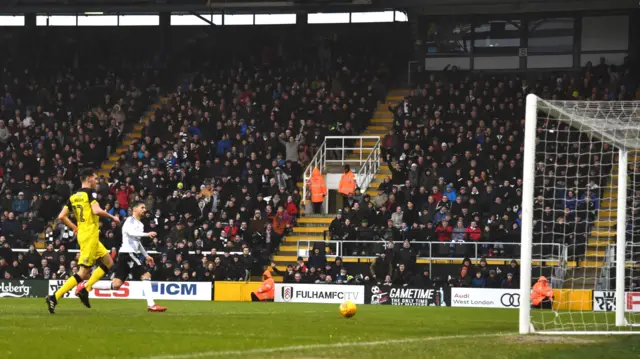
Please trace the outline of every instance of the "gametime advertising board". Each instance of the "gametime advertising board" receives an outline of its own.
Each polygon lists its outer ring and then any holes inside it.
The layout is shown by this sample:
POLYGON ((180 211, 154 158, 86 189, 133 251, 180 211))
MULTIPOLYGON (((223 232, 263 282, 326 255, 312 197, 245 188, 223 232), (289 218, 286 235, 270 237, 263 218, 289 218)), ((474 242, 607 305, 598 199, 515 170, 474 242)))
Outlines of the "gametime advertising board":
POLYGON ((408 306, 440 306, 445 305, 445 296, 442 288, 436 289, 431 289, 402 286, 373 285, 364 287, 366 295, 365 300, 365 304, 408 306))

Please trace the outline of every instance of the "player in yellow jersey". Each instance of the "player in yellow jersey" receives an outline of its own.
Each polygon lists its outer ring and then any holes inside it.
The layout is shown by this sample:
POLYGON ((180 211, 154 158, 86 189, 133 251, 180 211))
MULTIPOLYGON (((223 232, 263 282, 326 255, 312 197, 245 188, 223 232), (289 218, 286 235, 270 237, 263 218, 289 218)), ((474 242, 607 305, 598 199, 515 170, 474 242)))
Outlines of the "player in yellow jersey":
POLYGON ((80 256, 78 260, 80 267, 78 273, 69 278, 55 294, 47 297, 46 301, 49 312, 54 313, 58 300, 82 281, 87 280, 85 288, 77 294, 84 305, 90 308, 88 292, 94 284, 104 276, 113 265, 113 260, 108 251, 99 240, 99 217, 109 218, 119 224, 120 220, 116 217, 111 215, 102 209, 97 201, 97 195, 95 191, 97 183, 97 176, 94 170, 85 169, 80 172, 80 179, 83 187, 71 195, 68 202, 59 214, 58 219, 77 234, 77 240, 80 247, 80 256), (75 216, 77 225, 68 218, 72 212, 75 216), (92 268, 96 262, 100 262, 95 271, 91 274, 92 268))

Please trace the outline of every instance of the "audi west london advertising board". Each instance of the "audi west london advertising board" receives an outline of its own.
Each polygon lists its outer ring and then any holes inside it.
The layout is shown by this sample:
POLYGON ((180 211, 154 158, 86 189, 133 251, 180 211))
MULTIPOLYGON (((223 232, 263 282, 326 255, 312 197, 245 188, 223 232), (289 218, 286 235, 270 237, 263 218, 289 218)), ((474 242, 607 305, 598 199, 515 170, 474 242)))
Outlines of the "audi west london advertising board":
POLYGON ((519 290, 499 289, 471 288, 459 288, 455 287, 451 289, 451 307, 470 307, 493 308, 519 308, 520 304, 520 297, 519 290))

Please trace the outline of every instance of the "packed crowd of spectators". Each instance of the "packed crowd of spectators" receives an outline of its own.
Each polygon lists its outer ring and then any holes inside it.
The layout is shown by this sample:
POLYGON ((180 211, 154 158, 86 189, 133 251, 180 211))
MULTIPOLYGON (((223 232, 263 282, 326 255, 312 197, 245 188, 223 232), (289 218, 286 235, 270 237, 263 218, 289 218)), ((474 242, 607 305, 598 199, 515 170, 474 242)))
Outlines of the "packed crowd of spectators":
MULTIPOLYGON (((71 193, 79 184, 75 175, 82 168, 95 168, 114 151, 124 132, 132 126, 157 95, 157 89, 153 83, 153 78, 144 73, 94 71, 90 77, 70 69, 57 73, 33 73, 27 69, 13 72, 6 67, 0 77, 3 88, 0 94, 0 194, 0 241, 5 250, 1 256, 10 268, 22 268, 15 274, 21 277, 42 275, 44 270, 39 259, 36 267, 30 268, 24 263, 16 264, 9 248, 26 248, 35 241, 44 230, 47 223, 54 218, 71 193)), ((13 269, 7 271, 0 269, 3 275, 15 273, 13 269)), ((49 272, 58 271, 57 267, 50 266, 49 272)))
MULTIPOLYGON (((356 195, 331 225, 330 231, 333 239, 403 241, 428 240, 442 242, 442 246, 431 248, 417 247, 421 255, 437 257, 458 254, 476 254, 473 246, 455 246, 450 243, 477 242, 519 242, 521 221, 523 141, 525 96, 531 92, 549 99, 604 100, 629 97, 631 89, 622 84, 628 82, 628 72, 619 66, 614 82, 606 64, 587 68, 581 74, 553 73, 532 81, 519 75, 488 75, 450 71, 439 74, 417 75, 421 82, 400 104, 390 104, 389 109, 394 115, 393 127, 383 141, 383 156, 392 174, 378 187, 378 196, 356 195)), ((555 243, 566 241, 569 233, 574 234, 569 243, 584 247, 590 224, 594 220, 600 204, 601 189, 608 179, 614 154, 611 145, 594 141, 581 141, 582 146, 592 146, 590 150, 577 151, 579 133, 566 130, 567 126, 549 121, 538 121, 539 132, 549 132, 542 144, 559 148, 540 148, 536 171, 535 230, 540 242, 555 243), (567 132, 577 141, 553 140, 548 137, 567 132), (568 156, 554 155, 569 152, 568 156)), ((478 255, 510 257, 519 254, 517 246, 493 244, 480 246, 478 255)), ((368 250, 356 244, 348 254, 376 254, 375 248, 368 250)))
MULTIPOLYGON (((379 186, 377 197, 355 193, 328 228, 330 239, 357 241, 343 248, 344 256, 378 256, 373 266, 386 267, 385 250, 412 251, 412 256, 436 257, 519 258, 523 170, 525 96, 531 92, 545 99, 609 101, 633 99, 636 84, 630 72, 630 64, 614 67, 607 66, 603 59, 598 66, 587 65, 580 73, 550 73, 531 78, 526 75, 491 75, 450 70, 440 73, 417 72, 418 85, 400 104, 389 104, 389 110, 394 114, 393 127, 382 141, 383 158, 392 174, 379 186), (429 246, 414 241, 433 241, 441 244, 429 246), (365 244, 358 241, 373 241, 377 244, 365 244)), ((589 139, 562 123, 538 120, 538 134, 546 134, 537 147, 534 219, 534 243, 567 245, 569 259, 580 260, 584 258, 588 235, 599 209, 604 187, 609 178, 615 153, 609 144, 589 139)), ((508 272, 490 274, 466 266, 450 283, 486 285, 507 279, 508 272)), ((559 257, 559 246, 535 246, 534 256, 559 257)), ((392 262, 391 279, 402 265, 411 263, 403 260, 392 262)))
POLYGON ((342 257, 336 257, 330 262, 317 247, 309 257, 306 263, 302 257, 298 257, 296 265, 288 265, 284 272, 276 269, 276 263, 272 263, 272 267, 278 275, 283 276, 283 283, 339 284, 368 284, 421 287, 426 288, 439 288, 444 286, 457 287, 494 288, 517 289, 519 285, 520 268, 517 260, 511 260, 508 265, 496 266, 489 266, 486 258, 482 258, 474 265, 470 258, 464 258, 458 272, 448 276, 432 275, 427 267, 416 264, 416 253, 411 247, 409 241, 405 240, 400 248, 396 248, 392 245, 386 246, 377 256, 366 271, 357 270, 342 261, 342 257))
MULTIPOLYGON (((356 135, 355 130, 366 127, 379 100, 384 98, 388 70, 381 62, 344 56, 338 59, 330 69, 322 69, 296 62, 275 62, 268 65, 256 63, 236 64, 229 68, 204 68, 185 85, 179 86, 145 122, 142 139, 132 144, 122 153, 107 177, 99 179, 98 201, 105 210, 120 217, 127 216, 131 203, 143 201, 149 211, 143 221, 147 230, 159 233, 158 237, 143 243, 147 249, 161 252, 152 273, 156 280, 245 280, 253 270, 269 263, 269 258, 300 215, 300 194, 297 185, 309 160, 328 134, 356 135)), ((55 127, 51 139, 43 134, 43 154, 34 150, 34 157, 56 156, 56 147, 63 150, 53 176, 37 180, 52 183, 51 190, 43 191, 39 213, 31 208, 31 217, 38 218, 42 224, 53 218, 72 190, 76 167, 98 165, 104 154, 113 153, 118 142, 118 136, 104 146, 98 132, 92 132, 108 115, 110 107, 105 106, 95 114, 91 112, 71 115, 55 127), (85 135, 76 141, 74 134, 85 135)), ((67 250, 77 248, 75 237, 65 226, 59 225, 54 229, 46 229, 46 238, 56 258, 47 258, 48 250, 36 261, 37 252, 6 255, 3 275, 19 278, 32 277, 59 278, 73 273, 77 265, 67 250), (57 274, 63 265, 66 272, 57 274)), ((16 234, 6 223, 14 220, 9 212, 1 230, 8 247, 27 247, 36 237, 16 234)), ((107 248, 117 249, 121 241, 120 229, 113 223, 106 220, 101 226, 101 239, 107 248)), ((21 169, 14 160, 22 155, 11 150, 5 158, 14 156, 6 187, 27 191, 24 183, 11 187, 21 169)), ((130 94, 123 92, 105 97, 105 104, 121 103, 121 111, 130 94)), ((115 89, 123 89, 117 81, 115 89)), ((26 198, 36 193, 30 190, 26 198)), ((107 128, 109 135, 115 129, 107 128)))
MULTIPOLYGON (((300 194, 296 186, 310 158, 328 133, 349 135, 366 126, 378 101, 383 98, 386 70, 380 63, 341 59, 327 72, 291 63, 206 70, 168 96, 168 100, 146 121, 142 140, 130 145, 98 188, 99 201, 105 209, 124 218, 132 202, 145 201, 149 212, 144 220, 145 227, 161 234, 144 246, 162 253, 152 271, 155 280, 245 280, 257 268, 266 264, 300 214, 300 194)), ((302 259, 282 273, 286 280, 310 283, 384 283, 422 285, 433 280, 415 261, 419 256, 511 258, 519 255, 518 243, 521 217, 524 99, 529 92, 549 99, 604 100, 629 97, 633 90, 624 67, 618 67, 615 74, 603 63, 576 73, 553 73, 533 79, 518 75, 492 75, 446 71, 442 73, 417 73, 418 85, 401 103, 388 106, 394 115, 393 126, 383 140, 383 158, 393 174, 382 183, 374 197, 356 192, 330 225, 330 239, 377 241, 375 245, 358 243, 344 248, 344 254, 376 256, 368 272, 351 273, 340 259, 328 264, 323 246, 318 246, 306 263, 302 259), (442 244, 431 247, 414 241, 436 241, 442 244)), ((49 246, 42 256, 32 250, 24 254, 11 253, 10 247, 26 247, 71 192, 77 167, 97 165, 118 143, 120 112, 112 110, 116 100, 125 114, 135 111, 124 106, 143 92, 109 75, 105 84, 116 91, 93 111, 63 112, 85 87, 72 86, 53 103, 53 114, 16 121, 5 151, 0 151, 0 162, 8 164, 0 184, 4 188, 0 269, 5 277, 63 278, 76 269, 69 249, 77 248, 73 234, 63 227, 46 230, 49 246), (48 130, 46 119, 57 114, 64 119, 48 130), (45 176, 37 161, 51 162, 49 176, 45 176), (98 136, 101 129, 110 136, 118 130, 112 142, 98 136)), ((591 225, 600 205, 601 189, 611 169, 613 152, 606 144, 594 143, 593 159, 547 156, 537 161, 536 174, 553 171, 557 180, 551 184, 550 176, 536 183, 536 242, 573 244, 572 258, 582 256, 591 225), (589 160, 589 168, 573 166, 579 161, 589 160)), ((503 286, 517 276, 515 270, 467 266, 443 282, 453 285, 503 286)), ((119 229, 107 221, 102 226, 102 241, 114 249, 121 242, 119 229)), ((564 130, 554 123, 539 121, 539 131, 564 130)), ((4 108, 15 96, 5 88, 4 108)), ((46 112, 40 105, 29 114, 46 112)), ((572 152, 554 148, 547 153, 572 152)))

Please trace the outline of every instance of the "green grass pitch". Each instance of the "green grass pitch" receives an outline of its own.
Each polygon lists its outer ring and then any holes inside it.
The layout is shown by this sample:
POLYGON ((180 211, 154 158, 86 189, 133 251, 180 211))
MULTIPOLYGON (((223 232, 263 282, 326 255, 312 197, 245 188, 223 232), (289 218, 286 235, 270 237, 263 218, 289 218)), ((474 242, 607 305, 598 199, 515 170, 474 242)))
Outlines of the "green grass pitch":
POLYGON ((131 358, 170 359, 213 358, 436 358, 440 359, 511 358, 640 358, 640 336, 517 336, 517 310, 433 307, 405 307, 360 305, 356 316, 348 320, 338 314, 338 305, 313 304, 196 302, 165 301, 159 303, 170 308, 166 313, 147 313, 145 301, 92 300, 93 309, 84 308, 78 300, 62 299, 55 315, 48 314, 43 299, 0 299, 0 358, 79 358, 131 358))

